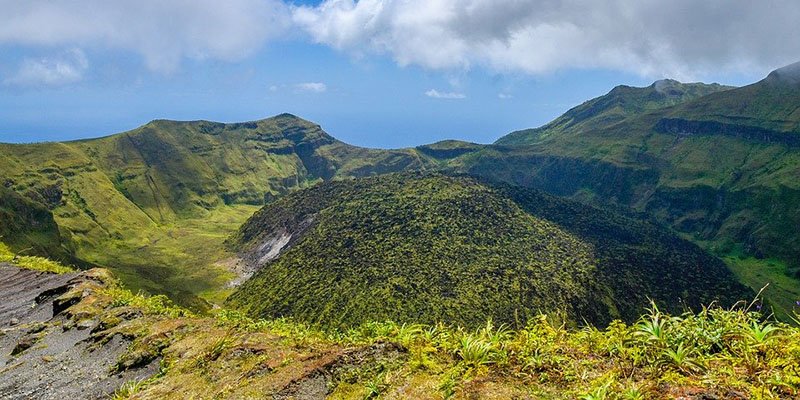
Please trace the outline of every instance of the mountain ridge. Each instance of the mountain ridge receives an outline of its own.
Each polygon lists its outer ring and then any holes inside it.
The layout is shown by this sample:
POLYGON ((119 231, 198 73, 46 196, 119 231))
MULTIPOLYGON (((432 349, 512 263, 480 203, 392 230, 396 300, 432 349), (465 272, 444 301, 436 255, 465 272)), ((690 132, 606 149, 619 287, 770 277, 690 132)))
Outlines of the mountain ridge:
POLYGON ((498 139, 494 143, 500 145, 514 145, 529 144, 546 139, 554 135, 569 134, 585 128, 590 123, 593 128, 610 126, 631 116, 650 110, 663 108, 685 102, 708 94, 732 89, 732 87, 717 84, 693 83, 683 83, 669 79, 662 79, 644 87, 636 87, 624 85, 619 85, 610 90, 607 94, 587 101, 570 109, 554 120, 540 127, 513 132, 498 139))
MULTIPOLYGON (((142 254, 118 272, 127 281, 148 271, 160 271, 135 289, 163 290, 164 274, 179 277, 183 268, 193 268, 190 261, 200 248, 219 249, 206 258, 221 256, 222 248, 211 235, 201 235, 203 218, 220 222, 216 235, 233 230, 256 207, 322 181, 410 170, 440 170, 482 176, 590 203, 636 210, 652 216, 737 266, 739 255, 755 263, 779 263, 782 275, 800 276, 800 241, 796 228, 800 223, 799 155, 789 141, 775 139, 798 126, 799 92, 773 86, 766 80, 740 88, 660 81, 643 88, 616 87, 613 96, 591 100, 537 130, 523 144, 505 143, 486 145, 449 141, 396 150, 367 149, 340 142, 313 123, 288 114, 242 123, 156 120, 140 128, 107 137, 61 143, 0 144, 0 171, 9 189, 42 205, 52 213, 60 231, 80 257, 101 265, 118 261, 123 248, 136 255, 141 249, 158 248, 157 254, 142 254), (177 238, 192 224, 191 249, 161 248, 160 242, 183 246, 177 238), (685 91, 672 96, 686 101, 674 105, 667 94, 677 85, 685 91), (138 264, 155 255, 159 257, 158 268, 138 264)), ((758 289, 761 278, 753 277, 748 284, 758 289)))
MULTIPOLYGON (((131 287, 157 293, 167 291, 174 298, 184 295, 173 292, 177 286, 165 287, 165 282, 177 282, 184 268, 196 269, 192 263, 198 248, 215 249, 212 257, 218 257, 222 240, 202 233, 201 222, 205 217, 222 222, 221 229, 233 229, 247 217, 247 206, 262 205, 295 189, 339 176, 357 176, 424 167, 429 159, 412 150, 373 150, 348 145, 330 136, 317 125, 289 114, 281 114, 275 117, 248 122, 228 124, 205 121, 156 120, 133 130, 105 137, 75 141, 28 144, 0 144, 0 173, 7 188, 40 204, 52 213, 62 236, 67 237, 77 256, 91 263, 110 266, 131 287), (194 234, 183 243, 176 238, 191 223, 194 234), (166 249, 158 243, 171 243, 166 249)), ((202 261, 211 281, 217 282, 225 272, 211 265, 215 260, 202 261)), ((209 283, 192 290, 204 291, 218 283, 209 283)))
MULTIPOLYGON (((773 284, 766 296, 781 300, 783 316, 790 314, 796 298, 800 296, 800 230, 800 153, 797 148, 800 125, 800 91, 792 86, 771 84, 778 72, 751 85, 711 93, 679 104, 634 114, 607 124, 593 124, 560 131, 552 125, 508 135, 512 143, 498 139, 498 145, 452 160, 451 164, 461 170, 547 191, 593 204, 615 204, 650 214, 724 259, 756 291, 767 282, 773 284)), ((554 121, 571 121, 566 116, 554 121)), ((597 103, 602 97, 584 104, 597 103)))

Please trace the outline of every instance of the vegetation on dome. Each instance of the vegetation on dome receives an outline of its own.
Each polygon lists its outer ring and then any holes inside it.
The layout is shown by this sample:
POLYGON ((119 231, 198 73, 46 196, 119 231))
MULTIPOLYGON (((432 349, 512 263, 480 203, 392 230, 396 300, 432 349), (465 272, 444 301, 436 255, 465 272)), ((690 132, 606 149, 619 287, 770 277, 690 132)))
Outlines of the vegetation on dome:
POLYGON ((261 269, 228 299, 230 305, 247 311, 250 315, 268 318, 287 316, 328 327, 347 327, 373 320, 391 319, 400 322, 434 323, 443 322, 475 327, 490 317, 496 321, 520 327, 540 312, 574 325, 585 321, 604 323, 616 318, 634 320, 651 298, 675 311, 717 300, 729 305, 750 293, 735 281, 723 263, 687 241, 654 224, 627 215, 549 196, 534 190, 487 182, 473 177, 423 173, 405 173, 324 183, 289 195, 264 207, 246 222, 229 243, 245 259, 253 260, 261 269), (279 257, 260 265, 269 244, 282 235, 292 237, 279 257))

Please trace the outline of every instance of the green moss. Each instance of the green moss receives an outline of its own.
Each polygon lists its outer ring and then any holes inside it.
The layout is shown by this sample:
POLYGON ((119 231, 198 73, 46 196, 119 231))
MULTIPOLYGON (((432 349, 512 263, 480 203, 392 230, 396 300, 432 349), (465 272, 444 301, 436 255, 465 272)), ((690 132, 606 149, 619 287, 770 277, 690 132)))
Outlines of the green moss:
POLYGON ((294 193, 267 206, 255 214, 231 240, 232 247, 257 261, 262 242, 276 235, 290 233, 295 244, 263 268, 230 297, 230 303, 260 317, 290 316, 327 327, 351 326, 370 320, 392 319, 401 322, 446 322, 472 326, 483 323, 488 315, 501 323, 520 324, 542 311, 576 324, 584 320, 603 322, 615 318, 634 319, 649 298, 665 301, 680 298, 686 306, 697 307, 716 298, 730 304, 750 294, 734 282, 724 264, 687 242, 654 225, 621 214, 555 198, 536 191, 489 183, 475 178, 432 174, 400 174, 326 183, 294 193))
POLYGON ((8 247, 8 246, 1 242, 0 243, 0 262, 7 262, 9 263, 13 261, 15 257, 15 254, 11 252, 11 251, 8 247))
POLYGON ((112 300, 110 307, 132 307, 139 310, 148 315, 163 315, 175 318, 183 316, 190 316, 193 314, 186 309, 175 305, 165 296, 161 295, 155 295, 151 296, 140 293, 136 294, 127 289, 117 285, 112 285, 101 290, 102 295, 110 297, 112 300))
POLYGON ((67 273, 76 271, 72 268, 66 267, 57 262, 55 262, 45 258, 34 256, 18 256, 13 260, 14 264, 22 268, 55 273, 67 273))

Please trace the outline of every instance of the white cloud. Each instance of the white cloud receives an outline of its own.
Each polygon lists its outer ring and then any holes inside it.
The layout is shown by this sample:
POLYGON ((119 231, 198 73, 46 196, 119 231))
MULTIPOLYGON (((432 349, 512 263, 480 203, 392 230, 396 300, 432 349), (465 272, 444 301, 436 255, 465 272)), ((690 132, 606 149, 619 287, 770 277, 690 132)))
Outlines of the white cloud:
POLYGON ((519 71, 532 74, 540 74, 564 68, 600 68, 625 71, 652 76, 690 77, 710 72, 762 72, 795 61, 800 55, 800 6, 796 0, 773 0, 765 3, 746 0, 675 0, 668 2, 657 0, 630 1, 626 0, 362 0, 325 0, 321 5, 296 7, 293 13, 294 23, 306 30, 314 41, 360 55, 371 52, 391 55, 399 65, 415 64, 434 69, 466 69, 477 64, 501 71, 519 71))
POLYGON ((319 82, 306 82, 304 83, 299 83, 294 85, 297 90, 308 92, 319 93, 323 92, 327 90, 327 85, 323 83, 319 82))
POLYGON ((3 80, 5 86, 28 87, 61 86, 81 80, 85 71, 88 67, 88 61, 82 50, 76 48, 67 51, 55 57, 39 58, 38 59, 28 58, 24 59, 14 75, 3 80))
POLYGON ((114 0, 55 1, 47 0, 0 0, 0 44, 5 43, 39 46, 83 46, 94 45, 130 51, 140 54, 148 68, 163 72, 172 72, 177 68, 182 58, 205 59, 238 60, 255 52, 268 40, 283 34, 290 24, 289 6, 278 0, 228 0, 221 2, 214 0, 114 0))
POLYGON ((325 0, 317 6, 293 6, 289 0, 74 0, 0 0, 0 44, 45 47, 74 47, 130 51, 141 55, 147 68, 166 73, 175 71, 183 58, 237 61, 256 53, 266 42, 299 32, 314 41, 362 57, 373 53, 389 55, 400 65, 416 64, 426 68, 461 72, 477 65, 494 70, 538 74, 569 68, 618 70, 651 76, 666 76, 684 79, 709 73, 762 72, 796 61, 800 54, 800 4, 795 0, 772 0, 765 2, 746 0, 639 0, 325 0))
POLYGON ((499 99, 509 99, 513 98, 513 95, 505 93, 499 93, 498 96, 499 99))
POLYGON ((320 82, 301 82, 303 83, 271 85, 269 88, 269 91, 274 92, 292 93, 296 94, 311 93, 322 93, 328 90, 328 86, 324 83, 320 82))
POLYGON ((425 95, 432 98, 445 99, 462 99, 467 98, 465 94, 453 92, 440 92, 434 89, 431 89, 427 91, 426 90, 425 95))

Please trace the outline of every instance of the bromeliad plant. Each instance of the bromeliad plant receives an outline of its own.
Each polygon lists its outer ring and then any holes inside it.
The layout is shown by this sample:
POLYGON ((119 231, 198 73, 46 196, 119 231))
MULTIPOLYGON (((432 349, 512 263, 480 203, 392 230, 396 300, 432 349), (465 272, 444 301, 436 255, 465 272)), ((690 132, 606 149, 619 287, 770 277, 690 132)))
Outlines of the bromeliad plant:
MULTIPOLYGON (((676 316, 666 315, 654 303, 634 325, 614 320, 604 330, 588 325, 579 330, 569 329, 541 315, 527 322, 522 329, 512 330, 504 325, 497 326, 490 320, 482 327, 472 331, 440 324, 430 326, 389 322, 372 322, 344 331, 332 330, 326 331, 286 319, 270 320, 254 320, 233 311, 221 311, 217 317, 220 324, 247 331, 263 330, 292 338, 305 338, 297 344, 334 342, 346 346, 359 346, 388 341, 401 344, 408 352, 404 362, 399 364, 405 371, 393 376, 414 375, 437 377, 440 394, 447 399, 468 387, 471 379, 512 379, 526 387, 549 387, 558 392, 569 393, 569 398, 646 399, 668 386, 723 387, 753 393, 753 398, 794 398, 800 391, 800 329, 768 318, 747 308, 725 309, 712 305, 695 313, 689 312, 676 316)), ((370 396, 378 396, 392 389, 374 378, 364 383, 370 396)))

